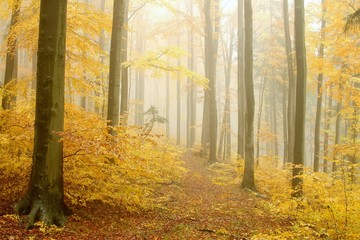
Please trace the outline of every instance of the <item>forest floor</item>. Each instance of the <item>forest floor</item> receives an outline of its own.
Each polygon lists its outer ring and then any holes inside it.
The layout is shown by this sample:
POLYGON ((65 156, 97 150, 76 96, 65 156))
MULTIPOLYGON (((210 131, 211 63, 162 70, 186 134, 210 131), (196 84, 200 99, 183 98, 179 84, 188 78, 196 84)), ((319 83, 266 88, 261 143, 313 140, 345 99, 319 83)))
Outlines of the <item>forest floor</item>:
POLYGON ((250 239, 254 235, 271 231, 289 225, 288 221, 265 210, 263 203, 270 200, 258 197, 253 193, 242 190, 238 187, 230 186, 220 186, 212 183, 209 171, 204 160, 188 152, 183 155, 183 160, 188 171, 183 182, 169 185, 164 185, 157 194, 162 206, 153 210, 139 213, 129 213, 113 207, 100 204, 95 204, 80 208, 73 208, 74 214, 69 217, 64 228, 43 230, 36 228, 28 230, 12 215, 4 215, 11 213, 11 203, 4 201, 0 202, 0 239, 14 240, 19 239, 250 239))

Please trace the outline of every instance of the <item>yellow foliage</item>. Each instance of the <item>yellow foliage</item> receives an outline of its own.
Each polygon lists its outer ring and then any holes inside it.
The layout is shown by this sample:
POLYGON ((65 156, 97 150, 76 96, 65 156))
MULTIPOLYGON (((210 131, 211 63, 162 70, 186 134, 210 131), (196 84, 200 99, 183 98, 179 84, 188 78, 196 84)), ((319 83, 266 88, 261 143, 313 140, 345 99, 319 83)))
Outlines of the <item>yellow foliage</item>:
MULTIPOLYGON (((285 166, 281 169, 275 169, 272 161, 266 158, 259 160, 262 162, 257 169, 255 173, 256 185, 260 193, 264 193, 270 197, 270 201, 262 201, 261 207, 266 209, 266 211, 289 220, 291 226, 285 226, 279 229, 270 229, 268 234, 263 233, 252 236, 252 239, 317 239, 321 238, 332 239, 360 239, 360 223, 358 220, 360 217, 360 185, 351 183, 351 171, 352 167, 349 163, 343 162, 339 162, 339 172, 333 174, 317 173, 313 173, 307 168, 303 176, 304 182, 304 197, 301 199, 293 199, 291 196, 292 191, 290 183, 291 175, 291 165, 285 166)), ((242 176, 237 167, 239 163, 233 162, 227 163, 218 163, 209 167, 213 172, 213 181, 218 184, 227 185, 231 184, 239 186, 242 176)))
MULTIPOLYGON (((155 208, 154 194, 157 188, 163 184, 180 180, 185 171, 179 158, 180 151, 173 146, 155 140, 150 136, 144 140, 141 134, 141 130, 137 127, 117 127, 118 136, 109 136, 106 122, 100 119, 97 115, 85 112, 67 104, 65 114, 65 131, 61 133, 64 144, 64 183, 66 199, 73 204, 85 205, 90 202, 99 201, 112 205, 125 207, 128 211, 137 211, 142 208, 155 208)), ((33 143, 33 122, 34 112, 29 108, 22 110, 0 111, 0 137, 1 141, 0 150, 1 159, 0 164, 1 178, 6 179, 6 185, 1 187, 0 196, 7 200, 11 196, 14 201, 26 187, 30 171, 33 143)))

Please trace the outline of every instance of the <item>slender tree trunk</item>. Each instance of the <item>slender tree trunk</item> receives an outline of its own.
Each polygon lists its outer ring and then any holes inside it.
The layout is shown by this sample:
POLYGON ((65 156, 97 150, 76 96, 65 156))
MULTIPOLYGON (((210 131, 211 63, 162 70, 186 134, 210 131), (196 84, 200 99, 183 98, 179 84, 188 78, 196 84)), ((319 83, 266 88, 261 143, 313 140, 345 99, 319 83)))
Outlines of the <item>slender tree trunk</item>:
MULTIPOLYGON (((193 79, 188 79, 188 104, 187 108, 188 122, 188 128, 187 126, 188 132, 188 140, 187 147, 189 148, 193 147, 195 143, 195 139, 196 129, 195 127, 196 123, 196 87, 193 81, 193 79)), ((188 57, 188 69, 194 71, 194 58, 195 60, 194 53, 195 55, 194 48, 194 35, 192 25, 189 24, 188 33, 188 52, 190 53, 188 57)), ((193 4, 194 3, 190 2, 190 7, 189 11, 190 19, 194 18, 193 17, 193 4)))
MULTIPOLYGON (((121 124, 123 125, 127 125, 128 121, 128 110, 129 88, 129 71, 128 67, 125 67, 121 66, 121 101, 120 108, 121 124)), ((123 35, 122 39, 121 54, 121 63, 123 63, 127 61, 128 49, 128 18, 129 4, 129 0, 124 0, 125 7, 124 8, 124 19, 122 35, 123 35)))
POLYGON ((237 152, 240 157, 243 158, 245 157, 245 105, 246 99, 245 95, 244 74, 244 0, 238 0, 238 65, 237 69, 238 73, 237 79, 238 81, 238 89, 237 93, 238 97, 238 147, 237 152))
POLYGON ((169 140, 170 136, 170 85, 170 73, 168 70, 166 73, 166 120, 167 118, 166 125, 166 135, 169 140))
POLYGON ((323 168, 323 172, 326 173, 328 172, 329 168, 327 159, 329 158, 329 139, 330 123, 332 115, 332 99, 330 95, 328 95, 328 101, 327 106, 325 112, 325 117, 324 136, 324 149, 323 168))
MULTIPOLYGON (((143 126, 144 124, 144 88, 145 74, 143 70, 137 70, 136 73, 136 101, 137 101, 135 109, 135 123, 140 126, 143 126)), ((145 52, 145 47, 146 49, 144 37, 142 32, 139 32, 136 41, 136 47, 139 52, 145 52)))
MULTIPOLYGON (((177 137, 176 144, 179 145, 180 145, 181 133, 181 93, 180 84, 181 78, 180 80, 180 75, 178 72, 177 77, 177 137)), ((178 64, 180 67, 180 59, 178 59, 178 64)), ((178 45, 180 45, 180 41, 178 37, 178 45)))
POLYGON ((255 102, 254 98, 253 77, 253 31, 252 8, 252 0, 245 0, 244 3, 245 37, 245 79, 246 101, 246 116, 245 137, 246 141, 245 146, 245 160, 244 175, 241 187, 256 191, 254 175, 254 130, 253 132, 254 124, 254 112, 255 102))
MULTIPOLYGON (((315 122, 314 149, 314 172, 318 172, 319 170, 320 156, 320 136, 321 124, 322 104, 322 100, 323 96, 322 92, 323 78, 324 78, 322 69, 318 69, 321 71, 318 75, 317 82, 318 80, 317 89, 317 99, 316 118, 315 122)), ((325 37, 325 8, 324 3, 325 5, 325 0, 322 0, 322 15, 321 34, 320 41, 323 41, 324 41, 325 37)), ((324 51, 325 47, 323 43, 321 42, 319 48, 318 53, 318 57, 321 59, 325 58, 324 57, 324 51)))
MULTIPOLYGON (((341 144, 340 143, 340 131, 341 117, 340 113, 341 109, 341 104, 338 100, 336 108, 336 118, 335 135, 335 145, 341 144)), ((336 172, 338 167, 336 161, 333 162, 332 171, 335 172, 336 172)), ((337 157, 334 153, 333 158, 335 160, 337 160, 337 157)))
POLYGON ((276 169, 278 165, 279 149, 278 138, 277 117, 277 107, 276 100, 277 82, 275 81, 273 81, 271 89, 272 102, 271 100, 272 108, 272 131, 275 137, 274 142, 274 165, 276 169))
POLYGON ((295 3, 295 40, 296 52, 297 74, 296 97, 295 124, 294 158, 294 162, 292 183, 292 187, 294 191, 292 195, 294 197, 302 197, 303 193, 302 187, 303 183, 303 179, 300 177, 303 173, 304 158, 305 132, 305 120, 306 98, 306 58, 305 37, 305 33, 304 0, 296 0, 295 3))
MULTIPOLYGON (((113 13, 112 32, 111 36, 110 57, 109 80, 108 106, 107 116, 108 124, 110 126, 118 126, 120 117, 119 116, 120 84, 120 69, 122 42, 124 24, 125 0, 114 0, 113 13)), ((109 132, 113 135, 117 134, 112 128, 109 132)))
POLYGON ((261 124, 262 114, 263 108, 264 96, 267 80, 267 70, 266 72, 263 79, 263 80, 259 97, 259 101, 258 116, 257 127, 256 146, 256 152, 257 166, 259 165, 260 149, 260 138, 261 124))
POLYGON ((66 20, 66 14, 67 0, 42 0, 40 8, 40 19, 38 49, 38 59, 36 103, 35 132, 33 160, 31 176, 27 192, 23 198, 15 205, 15 211, 20 214, 29 214, 29 218, 28 227, 32 227, 37 220, 41 220, 48 225, 55 224, 59 226, 63 225, 65 221, 65 213, 63 181, 63 145, 57 132, 63 132, 64 122, 64 86, 65 64, 66 20))
MULTIPOLYGON (((283 93, 282 97, 282 101, 283 119, 283 129, 284 149, 283 162, 284 164, 288 162, 287 157, 288 159, 288 131, 287 112, 287 88, 286 84, 283 84, 282 87, 282 93, 283 93)), ((284 78, 285 80, 285 77, 284 78)))
POLYGON ((12 13, 9 29, 9 34, 12 34, 8 38, 6 56, 5 70, 4 81, 4 90, 5 88, 4 95, 5 95, 2 100, 2 108, 6 110, 11 108, 15 103, 16 99, 11 95, 15 95, 12 93, 14 86, 14 81, 16 81, 17 75, 17 66, 18 62, 17 57, 17 38, 15 28, 17 24, 20 13, 20 9, 21 1, 19 0, 14 0, 13 4, 12 13))
POLYGON ((283 5, 284 25, 285 37, 286 51, 288 70, 288 84, 289 88, 288 95, 288 112, 287 110, 288 118, 288 144, 287 148, 288 148, 287 154, 288 152, 287 161, 293 164, 294 154, 293 150, 294 148, 295 125, 294 127, 295 119, 295 104, 296 88, 294 70, 294 64, 293 62, 292 51, 290 33, 289 19, 288 6, 288 0, 283 0, 283 5))

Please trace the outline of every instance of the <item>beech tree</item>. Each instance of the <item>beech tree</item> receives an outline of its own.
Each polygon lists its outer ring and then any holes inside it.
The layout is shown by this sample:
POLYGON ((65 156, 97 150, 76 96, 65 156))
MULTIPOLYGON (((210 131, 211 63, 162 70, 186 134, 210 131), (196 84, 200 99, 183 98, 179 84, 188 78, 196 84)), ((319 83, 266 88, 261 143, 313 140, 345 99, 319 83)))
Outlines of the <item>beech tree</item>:
POLYGON ((296 58, 297 71, 296 94, 295 122, 294 150, 294 154, 292 186, 294 191, 292 195, 294 197, 301 197, 303 193, 302 189, 303 181, 301 177, 303 173, 304 155, 305 122, 306 96, 306 60, 305 37, 305 28, 304 5, 304 0, 295 1, 295 36, 296 58))
POLYGON ((244 175, 241 187, 255 191, 256 191, 254 175, 254 121, 254 111, 255 105, 253 83, 253 32, 252 9, 252 0, 244 0, 244 12, 245 34, 245 53, 244 57, 245 65, 245 84, 246 108, 245 115, 246 119, 245 124, 245 162, 244 175))
POLYGON ((240 157, 244 158, 245 141, 245 117, 244 113, 245 107, 245 102, 244 79, 244 41, 244 31, 243 27, 244 19, 244 0, 238 0, 238 68, 237 66, 238 74, 238 130, 238 146, 237 153, 240 157))
POLYGON ((287 121, 287 144, 285 148, 284 155, 284 162, 288 162, 292 163, 294 154, 293 152, 294 144, 294 121, 295 97, 295 92, 296 88, 295 84, 294 66, 292 54, 292 49, 290 33, 289 19, 288 4, 288 0, 283 0, 283 12, 284 22, 285 44, 285 49, 287 58, 288 80, 288 98, 287 121))
POLYGON ((63 145, 58 134, 63 131, 64 125, 64 85, 66 22, 66 18, 67 0, 42 0, 40 8, 40 18, 38 48, 37 82, 36 105, 34 147, 32 168, 28 190, 22 199, 16 203, 15 208, 16 213, 21 214, 29 214, 29 218, 28 227, 32 227, 37 220, 43 221, 48 225, 55 224, 61 227, 65 221, 66 207, 64 203, 63 176, 63 145))
MULTIPOLYGON (((120 66, 121 57, 122 35, 124 24, 125 2, 124 0, 114 0, 113 11, 112 31, 111 38, 110 56, 109 79, 108 106, 107 116, 108 124, 111 126, 115 126, 119 124, 119 114, 120 88, 120 84, 121 64, 120 66)), ((117 134, 112 129, 110 132, 112 135, 117 134)))
MULTIPOLYGON (((320 129, 322 109, 323 89, 323 84, 324 74, 322 69, 319 69, 320 71, 317 77, 317 99, 316 118, 315 123, 314 144, 314 171, 317 172, 319 171, 320 155, 320 129)), ((322 0, 322 8, 323 8, 322 12, 321 33, 320 40, 324 41, 325 35, 325 23, 326 25, 325 18, 325 0, 322 0)), ((325 58, 324 57, 324 53, 325 47, 323 43, 321 42, 319 46, 318 53, 318 57, 321 59, 325 58)))

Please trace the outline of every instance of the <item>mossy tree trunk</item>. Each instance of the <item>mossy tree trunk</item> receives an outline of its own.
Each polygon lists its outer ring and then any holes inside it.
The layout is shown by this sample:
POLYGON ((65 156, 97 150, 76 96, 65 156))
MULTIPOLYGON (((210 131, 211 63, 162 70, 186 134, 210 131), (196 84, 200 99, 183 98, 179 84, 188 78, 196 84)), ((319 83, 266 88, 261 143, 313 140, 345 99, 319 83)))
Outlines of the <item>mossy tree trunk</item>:
POLYGON ((29 218, 28 227, 32 227, 37 220, 42 221, 48 225, 55 224, 59 226, 63 225, 65 221, 65 212, 63 182, 63 145, 57 132, 63 131, 64 121, 64 78, 65 56, 66 22, 66 14, 67 0, 41 0, 38 51, 37 82, 36 105, 35 130, 33 160, 31 176, 27 192, 23 198, 15 204, 15 211, 19 214, 29 214, 29 218))
POLYGON ((254 114, 255 102, 254 98, 253 77, 253 32, 252 9, 252 0, 244 0, 244 8, 245 38, 245 81, 246 103, 246 111, 245 118, 246 116, 245 127, 245 162, 244 175, 241 187, 255 191, 256 191, 254 175, 254 114))

